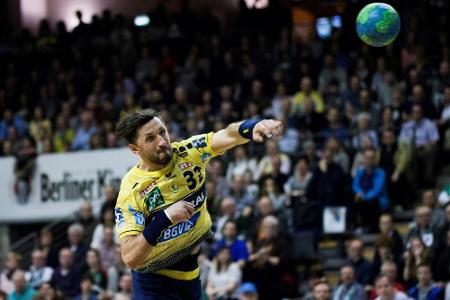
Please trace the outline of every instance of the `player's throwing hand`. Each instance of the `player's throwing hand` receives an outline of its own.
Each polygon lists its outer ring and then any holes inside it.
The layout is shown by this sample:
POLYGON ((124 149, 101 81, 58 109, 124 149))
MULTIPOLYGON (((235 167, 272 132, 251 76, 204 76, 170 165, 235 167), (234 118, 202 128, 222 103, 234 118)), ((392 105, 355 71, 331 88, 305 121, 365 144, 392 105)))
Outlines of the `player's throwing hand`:
POLYGON ((183 221, 187 221, 192 216, 195 211, 195 207, 189 202, 183 201, 179 201, 171 205, 166 209, 165 208, 165 212, 174 225, 175 224, 176 224, 183 221))
POLYGON ((270 138, 274 137, 277 138, 282 138, 283 126, 281 121, 279 121, 271 119, 266 119, 268 120, 263 120, 257 123, 254 128, 253 131, 253 140, 257 142, 263 142, 265 137, 270 138))

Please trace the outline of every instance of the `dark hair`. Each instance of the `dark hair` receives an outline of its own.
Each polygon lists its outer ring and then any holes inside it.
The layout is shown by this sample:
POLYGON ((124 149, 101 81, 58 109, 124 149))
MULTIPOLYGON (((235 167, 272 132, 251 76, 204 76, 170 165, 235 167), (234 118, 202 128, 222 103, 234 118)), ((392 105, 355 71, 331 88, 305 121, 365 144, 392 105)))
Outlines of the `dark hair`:
POLYGON ((128 143, 132 144, 135 143, 137 131, 139 128, 156 117, 160 116, 158 112, 153 109, 147 109, 141 110, 136 112, 130 113, 121 118, 118 123, 116 129, 116 135, 121 138, 125 139, 128 143))

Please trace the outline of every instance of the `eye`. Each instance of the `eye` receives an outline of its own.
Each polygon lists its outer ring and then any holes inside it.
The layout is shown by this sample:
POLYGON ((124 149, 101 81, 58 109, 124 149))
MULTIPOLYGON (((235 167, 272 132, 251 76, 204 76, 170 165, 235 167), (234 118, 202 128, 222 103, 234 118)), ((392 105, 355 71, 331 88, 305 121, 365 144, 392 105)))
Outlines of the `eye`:
POLYGON ((167 132, 166 131, 163 127, 160 131, 160 135, 163 135, 167 132))
POLYGON ((154 136, 149 135, 146 137, 146 141, 150 142, 154 140, 154 136))

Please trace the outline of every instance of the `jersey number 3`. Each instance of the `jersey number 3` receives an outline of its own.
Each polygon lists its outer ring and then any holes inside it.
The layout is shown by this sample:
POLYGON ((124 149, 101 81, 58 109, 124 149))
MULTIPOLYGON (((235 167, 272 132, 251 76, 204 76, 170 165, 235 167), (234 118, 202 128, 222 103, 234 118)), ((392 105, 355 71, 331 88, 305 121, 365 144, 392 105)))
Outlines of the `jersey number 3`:
MULTIPOLYGON (((191 171, 187 171, 183 173, 183 175, 185 178, 188 184, 188 188, 191 190, 195 189, 195 188, 197 185, 197 181, 193 172, 191 171)), ((203 179, 203 177, 201 173, 201 169, 199 166, 195 166, 193 170, 197 174, 198 180, 198 182, 201 182, 203 179)))

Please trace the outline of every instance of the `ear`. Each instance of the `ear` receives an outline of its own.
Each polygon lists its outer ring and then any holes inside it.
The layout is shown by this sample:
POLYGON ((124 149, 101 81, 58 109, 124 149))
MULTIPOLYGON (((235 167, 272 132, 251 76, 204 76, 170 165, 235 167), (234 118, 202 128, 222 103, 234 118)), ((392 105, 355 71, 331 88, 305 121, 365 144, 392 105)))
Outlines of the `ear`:
POLYGON ((139 149, 136 145, 132 144, 128 144, 128 147, 134 154, 139 155, 139 149))

